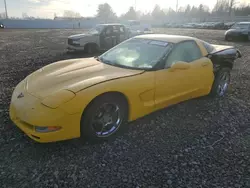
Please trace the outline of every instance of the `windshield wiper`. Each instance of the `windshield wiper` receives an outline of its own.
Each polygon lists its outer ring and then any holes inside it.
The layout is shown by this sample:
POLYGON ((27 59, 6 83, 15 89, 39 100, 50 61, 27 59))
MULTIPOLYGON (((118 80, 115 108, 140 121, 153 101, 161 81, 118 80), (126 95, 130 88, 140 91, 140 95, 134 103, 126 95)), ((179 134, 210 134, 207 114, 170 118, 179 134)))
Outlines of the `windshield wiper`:
POLYGON ((99 56, 95 56, 94 58, 98 61, 106 64, 112 65, 116 64, 112 62, 112 61, 104 59, 99 56))
POLYGON ((95 57, 97 61, 99 61, 106 64, 113 65, 115 64, 112 62, 112 61, 104 59, 99 56, 98 56, 96 57, 95 57))
POLYGON ((94 57, 97 61, 102 62, 102 59, 101 61, 100 56, 94 56, 94 57))

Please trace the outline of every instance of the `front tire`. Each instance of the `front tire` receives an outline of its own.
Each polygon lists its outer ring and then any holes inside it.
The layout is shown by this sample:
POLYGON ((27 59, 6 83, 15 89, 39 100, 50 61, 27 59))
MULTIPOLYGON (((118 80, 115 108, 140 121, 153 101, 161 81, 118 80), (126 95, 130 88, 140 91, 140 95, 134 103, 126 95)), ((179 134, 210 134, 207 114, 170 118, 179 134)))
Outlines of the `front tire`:
POLYGON ((127 102, 124 97, 118 94, 104 94, 98 97, 92 101, 85 111, 82 116, 81 123, 81 136, 82 136, 89 141, 103 141, 108 140, 115 137, 117 133, 119 133, 124 128, 126 123, 128 119, 128 107, 127 102))
POLYGON ((231 37, 230 38, 227 34, 225 37, 225 41, 230 41, 231 37))
POLYGON ((225 68, 222 68, 216 73, 214 82, 212 87, 211 92, 210 94, 214 97, 221 97, 225 96, 226 93, 228 89, 230 82, 231 77, 230 74, 231 69, 227 67, 223 67, 225 68))
POLYGON ((96 44, 87 44, 85 47, 85 51, 87 54, 91 54, 91 55, 97 52, 98 50, 98 48, 96 44))

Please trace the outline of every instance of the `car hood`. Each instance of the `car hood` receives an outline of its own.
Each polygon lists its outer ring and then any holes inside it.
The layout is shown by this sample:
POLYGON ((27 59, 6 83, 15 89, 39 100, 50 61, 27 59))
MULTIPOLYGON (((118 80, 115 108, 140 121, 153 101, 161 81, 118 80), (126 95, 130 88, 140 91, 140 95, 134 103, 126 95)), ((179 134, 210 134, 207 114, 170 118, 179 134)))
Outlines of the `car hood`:
POLYGON ((94 36, 94 34, 86 33, 82 34, 80 34, 72 35, 67 38, 71 39, 78 39, 86 37, 94 36))
POLYGON ((209 54, 216 55, 223 57, 223 56, 228 58, 229 57, 231 58, 232 56, 233 60, 234 60, 238 58, 241 58, 242 57, 242 53, 236 48, 234 46, 218 45, 212 44, 212 45, 214 48, 214 50, 209 54))
POLYGON ((215 53, 230 49, 234 49, 234 46, 220 45, 213 44, 211 45, 215 48, 214 49, 211 53, 215 53))
POLYGON ((239 33, 245 31, 247 31, 247 29, 242 29, 239 28, 235 29, 231 29, 227 30, 226 34, 227 33, 239 33))
POLYGON ((33 95, 39 98, 43 98, 62 89, 66 89, 76 93, 81 90, 96 84, 110 80, 125 77, 143 73, 145 71, 141 70, 134 70, 121 68, 105 64, 98 61, 94 58, 83 58, 81 59, 74 59, 61 61, 48 65, 43 68, 38 70, 32 74, 27 78, 27 91, 33 95))

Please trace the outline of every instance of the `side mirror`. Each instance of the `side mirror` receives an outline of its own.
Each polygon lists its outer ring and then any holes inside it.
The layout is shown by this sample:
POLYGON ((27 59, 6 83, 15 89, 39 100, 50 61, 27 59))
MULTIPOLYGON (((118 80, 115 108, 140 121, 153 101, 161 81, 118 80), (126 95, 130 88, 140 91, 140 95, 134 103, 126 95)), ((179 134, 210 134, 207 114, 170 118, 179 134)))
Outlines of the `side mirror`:
POLYGON ((189 69, 190 68, 190 64, 186 62, 180 61, 179 61, 175 63, 171 66, 171 70, 179 70, 177 69, 182 70, 189 69))

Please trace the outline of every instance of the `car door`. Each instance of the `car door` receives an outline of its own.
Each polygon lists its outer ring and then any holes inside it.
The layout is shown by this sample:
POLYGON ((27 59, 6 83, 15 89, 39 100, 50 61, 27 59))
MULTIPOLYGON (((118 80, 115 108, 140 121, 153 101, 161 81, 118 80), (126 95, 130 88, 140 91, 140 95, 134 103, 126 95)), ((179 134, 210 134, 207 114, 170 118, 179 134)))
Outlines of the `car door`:
POLYGON ((119 42, 121 42, 127 39, 126 32, 124 31, 126 31, 124 26, 120 25, 122 26, 119 26, 120 32, 119 42))
POLYGON ((113 48, 113 37, 112 39, 113 33, 113 27, 111 26, 106 26, 108 27, 104 28, 100 35, 100 43, 101 49, 106 50, 111 48, 112 46, 113 48))
POLYGON ((115 46, 121 42, 119 42, 120 40, 120 29, 119 25, 114 25, 112 31, 113 31, 112 36, 112 47, 115 46))
POLYGON ((213 77, 213 66, 211 61, 207 58, 203 56, 199 47, 195 41, 186 41, 175 45, 175 46, 167 57, 164 61, 165 65, 164 69, 156 71, 155 82, 155 100, 156 108, 163 108, 170 105, 189 99, 207 94, 208 94, 211 88, 213 77), (186 62, 190 64, 189 68, 176 70, 171 69, 171 66, 175 63, 181 61, 186 62))

